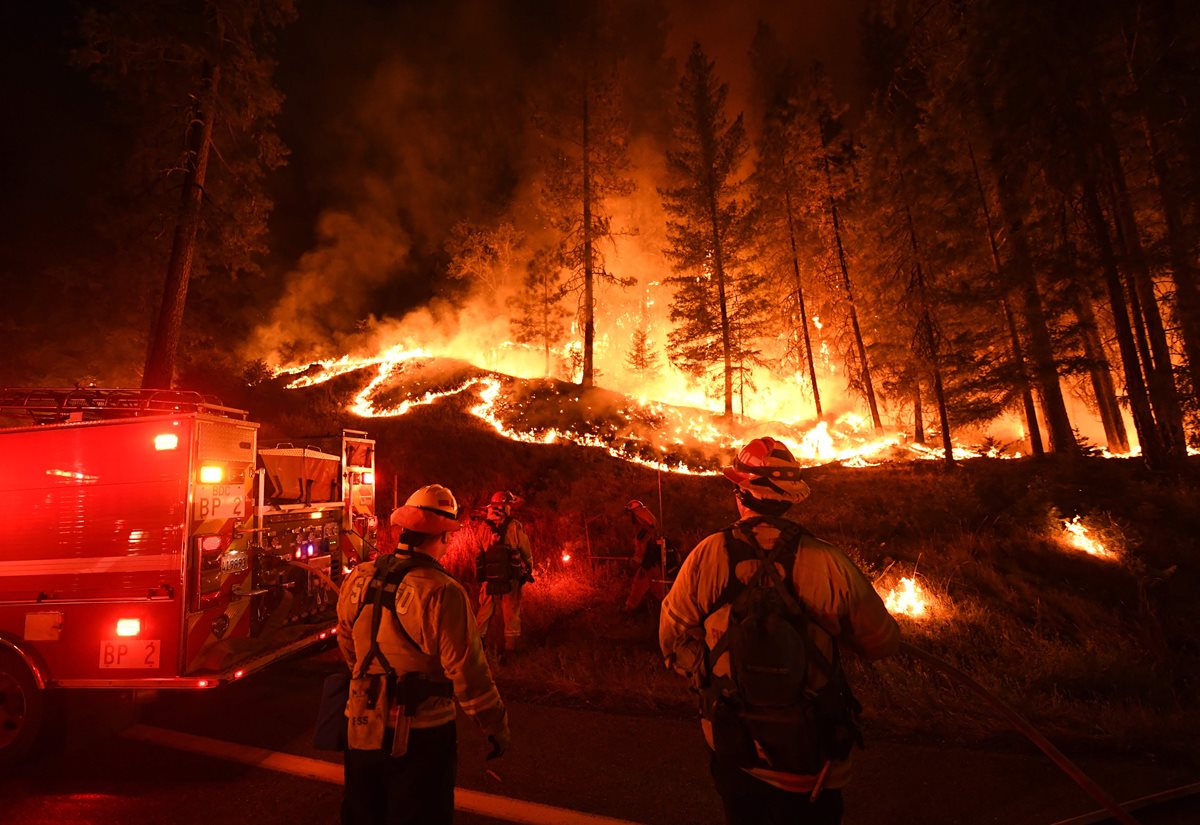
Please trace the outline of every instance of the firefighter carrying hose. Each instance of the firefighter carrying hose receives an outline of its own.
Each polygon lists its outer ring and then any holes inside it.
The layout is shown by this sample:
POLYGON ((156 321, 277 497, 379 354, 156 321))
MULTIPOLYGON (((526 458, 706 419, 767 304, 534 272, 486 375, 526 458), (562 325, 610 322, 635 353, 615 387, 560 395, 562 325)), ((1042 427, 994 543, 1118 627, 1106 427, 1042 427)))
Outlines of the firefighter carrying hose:
POLYGON ((640 606, 648 593, 652 596, 655 608, 663 600, 665 542, 660 535, 655 515, 640 501, 635 499, 630 501, 625 508, 629 515, 634 528, 634 553, 631 560, 634 572, 629 594, 623 607, 625 613, 633 612, 640 606))
POLYGON ((476 561, 477 579, 480 583, 479 606, 476 618, 481 638, 486 639, 488 626, 499 600, 504 630, 503 651, 514 652, 520 650, 520 602, 523 585, 534 582, 532 573, 533 565, 530 541, 521 523, 513 517, 513 509, 524 501, 509 491, 496 491, 488 502, 485 520, 491 532, 476 561))
POLYGON ((799 823, 835 825, 841 821, 843 788, 849 780, 849 752, 861 739, 855 722, 859 709, 839 664, 843 645, 870 660, 897 653, 900 643, 899 628, 866 578, 840 550, 812 535, 787 514, 810 494, 797 463, 783 443, 763 437, 748 442, 724 474, 733 483, 739 520, 727 529, 704 538, 687 558, 663 604, 660 620, 660 644, 668 666, 689 677, 700 698, 703 733, 713 751, 710 769, 729 823, 799 823))
POLYGON ((459 528, 457 502, 449 489, 431 484, 414 492, 392 515, 392 524, 401 529, 396 551, 358 565, 342 584, 338 604, 338 643, 352 674, 347 708, 349 749, 345 751, 345 792, 340 819, 344 825, 424 825, 452 822, 456 763, 455 701, 479 725, 493 746, 488 758, 501 756, 510 742, 506 710, 493 681, 465 590, 439 564, 451 532, 459 528))

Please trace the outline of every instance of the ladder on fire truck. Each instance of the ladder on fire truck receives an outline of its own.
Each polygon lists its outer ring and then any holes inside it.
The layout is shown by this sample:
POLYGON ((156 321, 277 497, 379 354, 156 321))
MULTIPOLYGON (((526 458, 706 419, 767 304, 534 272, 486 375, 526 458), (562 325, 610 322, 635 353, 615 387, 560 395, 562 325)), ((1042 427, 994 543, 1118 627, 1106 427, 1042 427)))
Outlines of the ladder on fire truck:
POLYGON ((248 415, 246 411, 225 406, 214 396, 186 390, 99 388, 0 388, 0 416, 31 418, 36 423, 40 424, 179 413, 206 413, 245 420, 248 415))

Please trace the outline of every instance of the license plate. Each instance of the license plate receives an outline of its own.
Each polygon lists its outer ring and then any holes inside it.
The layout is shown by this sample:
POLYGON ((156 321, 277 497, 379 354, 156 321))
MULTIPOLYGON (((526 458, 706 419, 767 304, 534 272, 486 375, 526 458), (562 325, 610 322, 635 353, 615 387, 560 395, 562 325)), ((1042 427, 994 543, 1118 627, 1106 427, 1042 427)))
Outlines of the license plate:
POLYGON ((219 519, 240 519, 244 517, 246 506, 244 486, 236 485, 213 485, 197 484, 195 488, 194 507, 194 518, 198 520, 219 519))
POLYGON ((121 640, 103 640, 100 645, 99 668, 104 669, 158 669, 160 666, 161 640, 119 639, 121 640))

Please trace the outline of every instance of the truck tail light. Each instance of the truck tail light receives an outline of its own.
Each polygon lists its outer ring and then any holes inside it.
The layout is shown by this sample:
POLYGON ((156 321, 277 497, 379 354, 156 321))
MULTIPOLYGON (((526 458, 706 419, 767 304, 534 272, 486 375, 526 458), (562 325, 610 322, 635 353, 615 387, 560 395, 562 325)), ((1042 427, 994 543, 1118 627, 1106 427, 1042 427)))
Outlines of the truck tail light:
POLYGON ((221 483, 224 477, 224 472, 222 467, 217 465, 203 465, 200 470, 200 479, 201 483, 210 484, 217 484, 221 483))
POLYGON ((369 471, 362 473, 362 483, 366 485, 373 485, 375 481, 374 473, 369 471))
POLYGON ((162 451, 175 450, 178 446, 178 436, 173 433, 155 435, 154 442, 154 446, 157 451, 162 451))
POLYGON ((119 637, 135 637, 139 635, 141 631, 140 619, 136 618, 122 618, 117 621, 115 633, 119 637))

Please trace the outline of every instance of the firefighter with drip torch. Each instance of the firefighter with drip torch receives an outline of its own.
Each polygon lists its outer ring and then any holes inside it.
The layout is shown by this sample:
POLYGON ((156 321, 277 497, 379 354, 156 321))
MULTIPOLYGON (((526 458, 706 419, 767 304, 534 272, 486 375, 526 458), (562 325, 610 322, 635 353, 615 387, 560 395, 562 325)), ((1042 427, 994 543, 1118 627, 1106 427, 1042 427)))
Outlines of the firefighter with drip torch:
POLYGON ((845 645, 870 661, 899 651, 900 629, 865 576, 840 550, 807 532, 789 512, 810 494, 797 462, 783 443, 765 436, 748 442, 723 474, 733 483, 739 521, 701 541, 687 558, 664 602, 660 617, 660 643, 667 665, 690 679, 699 696, 703 732, 712 751, 711 772, 730 825, 789 822, 810 825, 835 825, 842 820, 842 789, 849 780, 850 750, 862 741, 855 721, 860 708, 840 667, 840 648, 845 645))
POLYGON ((492 747, 489 759, 504 754, 510 739, 506 710, 492 678, 465 590, 438 562, 447 553, 449 534, 460 527, 457 502, 449 489, 435 484, 417 490, 392 514, 391 523, 401 530, 396 551, 358 565, 342 584, 338 604, 338 643, 352 674, 346 712, 348 722, 344 798, 341 813, 342 825, 436 825, 453 821, 456 766, 455 702, 480 725, 492 747))
POLYGON ((489 623, 496 611, 498 600, 504 627, 503 652, 517 652, 521 647, 521 633, 520 604, 523 585, 534 582, 531 544, 523 525, 513 517, 513 509, 523 503, 523 499, 508 491, 496 491, 487 505, 485 521, 491 533, 476 560, 477 579, 480 583, 479 606, 475 619, 482 639, 486 639, 489 623))
POLYGON ((666 543, 660 534, 655 516, 640 500, 633 499, 625 506, 634 528, 634 553, 631 560, 634 573, 629 593, 622 610, 629 614, 640 606, 649 592, 652 596, 655 609, 663 601, 664 563, 666 552, 666 543))

